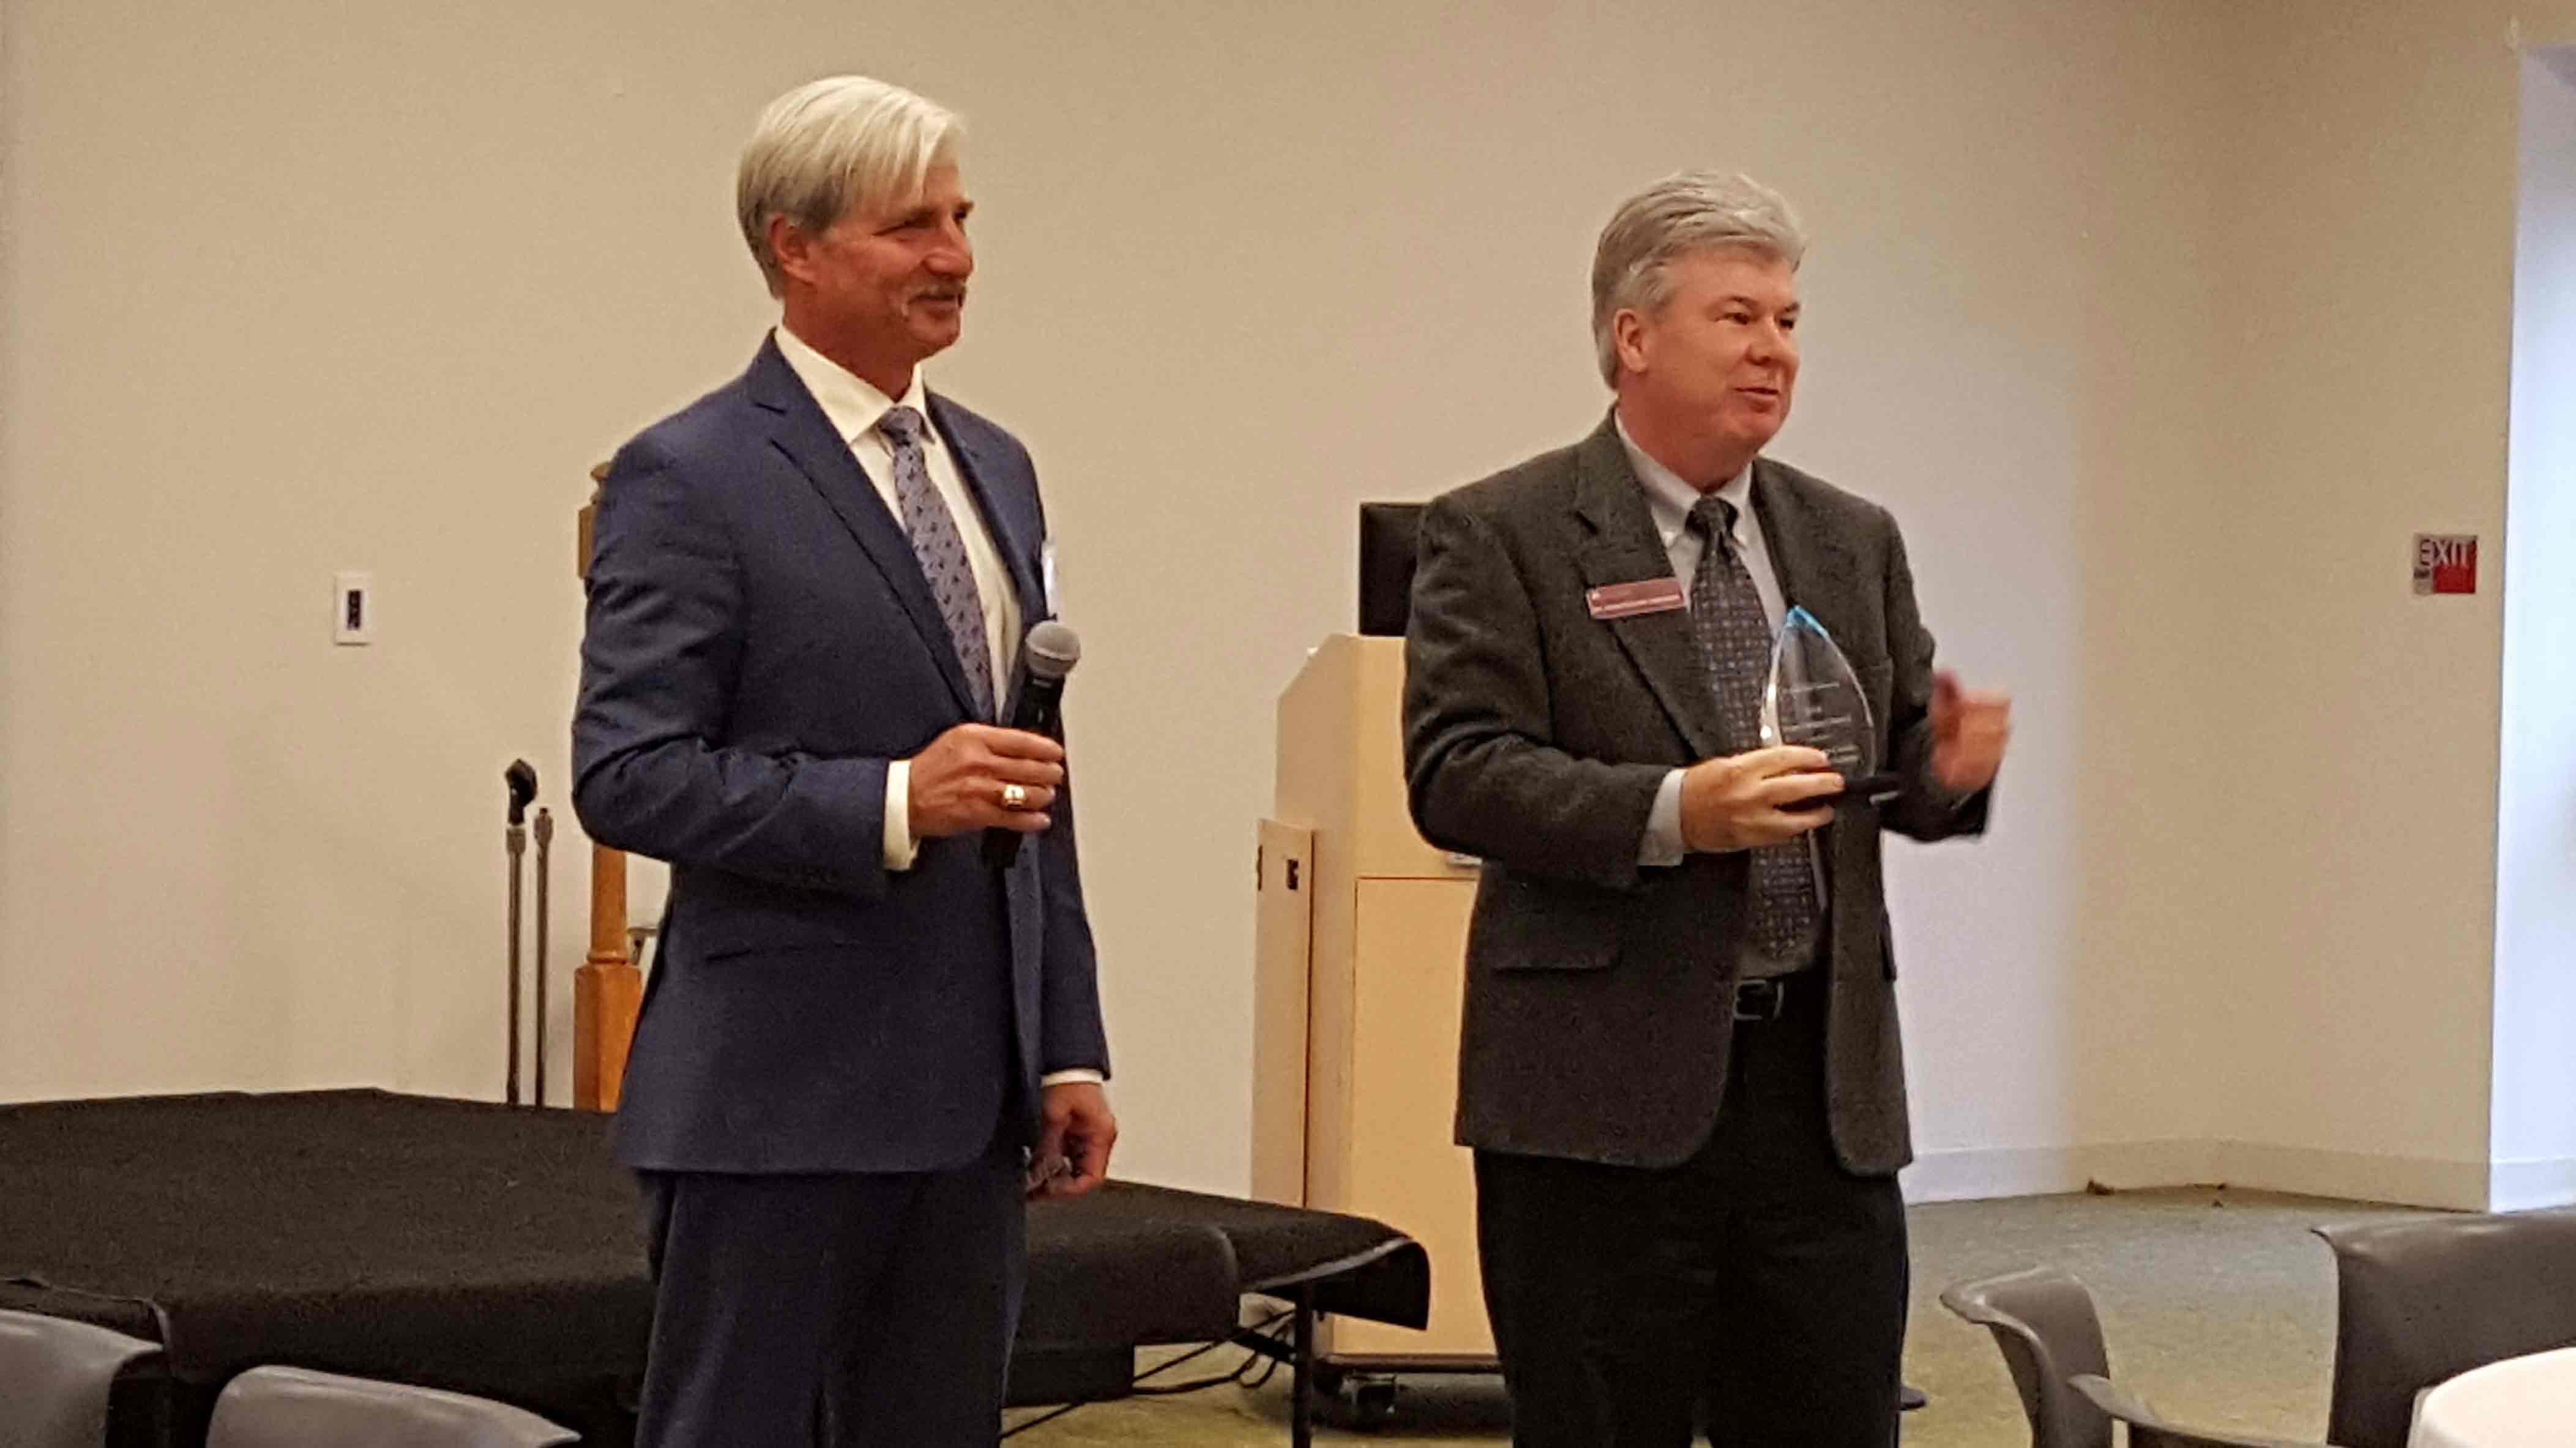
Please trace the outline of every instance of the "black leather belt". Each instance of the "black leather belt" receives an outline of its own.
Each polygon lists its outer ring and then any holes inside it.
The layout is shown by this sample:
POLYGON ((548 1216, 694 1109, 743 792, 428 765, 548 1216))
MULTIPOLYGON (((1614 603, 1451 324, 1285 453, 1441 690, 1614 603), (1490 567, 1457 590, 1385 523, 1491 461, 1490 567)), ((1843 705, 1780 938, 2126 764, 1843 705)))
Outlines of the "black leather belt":
POLYGON ((1805 972, 1794 975, 1740 980, 1734 988, 1733 1019, 1737 1022, 1767 1022, 1779 1020, 1786 1012, 1793 997, 1813 987, 1811 979, 1805 972))

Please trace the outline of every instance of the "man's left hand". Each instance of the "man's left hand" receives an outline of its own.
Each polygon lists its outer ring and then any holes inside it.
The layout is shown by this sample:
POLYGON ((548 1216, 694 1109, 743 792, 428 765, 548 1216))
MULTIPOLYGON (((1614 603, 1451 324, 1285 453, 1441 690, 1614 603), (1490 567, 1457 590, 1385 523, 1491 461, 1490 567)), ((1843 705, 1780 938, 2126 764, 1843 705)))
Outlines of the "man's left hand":
POLYGON ((1953 672, 1936 672, 1930 710, 1932 745, 1929 769, 1935 783, 1955 794, 1972 794, 1989 786, 1997 775, 2010 733, 2010 696, 2005 692, 1964 689, 1953 672))
POLYGON ((1117 1137, 1117 1124, 1102 1085, 1086 1081, 1074 1081, 1042 1087, 1042 1135, 1032 1166, 1030 1192, 1031 1196, 1072 1197, 1088 1193, 1105 1181, 1110 1157, 1117 1137))

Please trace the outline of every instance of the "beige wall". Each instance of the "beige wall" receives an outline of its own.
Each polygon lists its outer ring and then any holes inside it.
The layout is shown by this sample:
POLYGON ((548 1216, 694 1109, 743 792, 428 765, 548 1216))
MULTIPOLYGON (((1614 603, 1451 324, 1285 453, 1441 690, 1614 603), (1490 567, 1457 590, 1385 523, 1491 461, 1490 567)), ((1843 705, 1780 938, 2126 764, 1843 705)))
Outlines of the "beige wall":
POLYGON ((2225 1161, 2231 1178, 2476 1205, 2487 1189, 2501 607, 2494 574, 2502 549, 2520 59, 2513 46, 2576 29, 2576 7, 2427 2, 2362 6, 2311 2, 2240 8, 2224 64, 2230 139, 2213 156, 2230 233, 2219 314, 2203 359, 2225 379, 2223 510, 2210 520, 2207 586, 2221 593, 2233 623, 2215 651, 2204 707, 2225 717, 2205 770, 2209 842, 2229 859, 2211 903, 2225 924, 2210 958, 2202 1058, 2223 1102, 2211 1134, 2237 1145, 2225 1161), (2408 590, 2408 546, 2415 531, 2477 533, 2487 541, 2483 591, 2473 598, 2418 599, 2408 590))
MULTIPOLYGON (((585 467, 633 429, 740 368, 766 312, 726 210, 730 157, 761 100, 820 70, 869 68, 965 111, 982 268, 966 341, 932 380, 1021 431, 1041 462, 1087 657, 1071 708, 1131 1173, 1227 1189, 1246 1176, 1252 821, 1268 803, 1272 701, 1311 642, 1349 620, 1353 504, 1427 494, 1578 434, 1598 415, 1580 292, 1591 233, 1622 192, 1683 164, 1740 165, 1791 190, 1817 233, 1799 415, 1775 451, 1894 506, 1947 657, 2023 699, 2004 811, 1984 846, 1900 852, 1894 880, 1927 1193, 2061 1185, 2088 1172, 2198 1175, 2215 1140, 2465 1161, 2481 1152, 2498 621, 2493 597, 2432 608, 2404 596, 2404 534, 2499 527, 2516 77, 2501 7, 2406 0, 2369 28, 2305 23, 2345 7, 2094 3, 1376 6, 771 5, 756 26, 696 5, 170 7, 18 0, 0 18, 0 1097, 356 1082, 490 1096, 499 1089, 499 766, 527 754, 560 806, 578 610, 568 527, 585 467), (327 643, 330 575, 369 567, 382 588, 382 642, 354 652, 327 643), (2385 278, 2432 267, 2443 294, 2390 301, 2385 278), (2292 1070, 2232 1064, 2288 1036, 2292 1070), (2244 617, 2291 645, 2253 656, 2244 617)), ((579 837, 566 828, 557 944, 576 949, 579 837)))

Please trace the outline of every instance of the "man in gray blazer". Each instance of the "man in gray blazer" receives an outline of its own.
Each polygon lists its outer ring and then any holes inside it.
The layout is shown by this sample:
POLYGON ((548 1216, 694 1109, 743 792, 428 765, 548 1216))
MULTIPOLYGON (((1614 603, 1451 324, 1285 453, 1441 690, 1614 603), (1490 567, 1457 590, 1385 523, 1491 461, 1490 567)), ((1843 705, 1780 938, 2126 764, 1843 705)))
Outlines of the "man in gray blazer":
POLYGON ((2008 733, 2008 701, 1935 672, 1898 529, 1885 510, 1759 453, 1787 418, 1798 368, 1796 272, 1805 242, 1785 201, 1744 177, 1682 174, 1622 204, 1599 240, 1592 287, 1596 352, 1615 405, 1589 437, 1442 496, 1424 514, 1407 649, 1406 750, 1413 818, 1429 840, 1485 861, 1469 937, 1457 1138, 1475 1151, 1483 1277, 1521 1448, 1661 1448, 1688 1443, 1699 1411, 1716 1443, 1884 1448, 1895 1441, 1908 1260, 1896 1172, 1911 1156, 1879 853, 1883 828, 1924 840, 1980 832, 2008 733), (1791 605, 1819 619, 1855 666, 1895 791, 1854 797, 1815 749, 1760 746, 1759 701, 1773 636, 1791 605))
POLYGON ((1023 1274, 1024 1191, 1080 1193, 1102 1180, 1116 1132, 1102 1082, 1109 1067, 1061 746, 1043 735, 1001 727, 1026 626, 1049 616, 1044 515, 1030 456, 1007 431, 924 386, 919 365, 957 340, 973 262, 954 116, 918 96, 864 77, 834 77, 783 95, 764 114, 738 171, 739 222, 783 314, 742 376, 644 431, 618 452, 601 491, 574 736, 576 809, 594 839, 672 863, 668 911, 625 1082, 616 1144, 643 1184, 657 1300, 637 1439, 642 1448, 867 1444, 960 1448, 994 1444, 1023 1274), (981 841, 994 830, 1020 837, 1009 864, 988 860, 981 841))

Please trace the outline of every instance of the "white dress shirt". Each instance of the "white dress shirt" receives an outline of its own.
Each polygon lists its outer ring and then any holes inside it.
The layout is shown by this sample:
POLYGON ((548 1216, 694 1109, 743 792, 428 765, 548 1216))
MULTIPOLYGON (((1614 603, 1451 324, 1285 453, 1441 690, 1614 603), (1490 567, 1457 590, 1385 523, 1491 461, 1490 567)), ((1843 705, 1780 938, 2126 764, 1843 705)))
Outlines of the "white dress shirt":
MULTIPOLYGON (((1620 420, 1616 425, 1620 441, 1645 492, 1648 506, 1675 576, 1687 590, 1693 586, 1704 546, 1701 536, 1688 526, 1691 512, 1702 496, 1700 491, 1639 447, 1620 420)), ((1715 491, 1736 510, 1729 539, 1752 580, 1768 622, 1776 634, 1788 608, 1751 497, 1750 463, 1715 491)), ((1638 859, 1643 865, 1666 866, 1680 863, 1687 853, 1681 826, 1682 770, 1674 769, 1662 780, 1641 841, 1638 859)), ((1812 860, 1815 854, 1813 834, 1804 837, 1812 860)), ((1818 899, 1823 900, 1823 878, 1818 870, 1818 899)))
MULTIPOLYGON (((780 325, 773 332, 781 354, 849 448, 900 530, 903 515, 893 482, 893 449, 877 424, 895 405, 909 406, 930 422, 924 384, 917 368, 902 399, 890 398, 780 325)), ((993 677, 993 699, 1007 700, 1020 642, 1021 610, 1010 572, 939 428, 932 424, 920 433, 926 472, 959 529, 981 604, 993 677)), ((919 846, 909 822, 909 760, 894 760, 888 765, 883 810, 883 857, 888 871, 907 872, 917 860, 919 846)), ((1077 1068, 1045 1074, 1041 1085, 1104 1081, 1101 1071, 1077 1068)))

